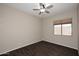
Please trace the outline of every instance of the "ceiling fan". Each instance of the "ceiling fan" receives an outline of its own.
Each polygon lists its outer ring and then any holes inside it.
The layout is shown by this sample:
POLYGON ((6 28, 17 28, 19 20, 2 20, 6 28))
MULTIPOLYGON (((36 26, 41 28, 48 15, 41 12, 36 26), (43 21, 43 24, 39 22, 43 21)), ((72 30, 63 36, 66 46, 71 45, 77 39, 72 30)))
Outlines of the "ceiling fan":
POLYGON ((49 13, 47 14, 51 13, 46 9, 49 9, 53 7, 53 5, 45 6, 47 5, 43 3, 39 3, 39 5, 40 9, 32 9, 35 11, 39 11, 39 15, 41 15, 43 13, 49 13))

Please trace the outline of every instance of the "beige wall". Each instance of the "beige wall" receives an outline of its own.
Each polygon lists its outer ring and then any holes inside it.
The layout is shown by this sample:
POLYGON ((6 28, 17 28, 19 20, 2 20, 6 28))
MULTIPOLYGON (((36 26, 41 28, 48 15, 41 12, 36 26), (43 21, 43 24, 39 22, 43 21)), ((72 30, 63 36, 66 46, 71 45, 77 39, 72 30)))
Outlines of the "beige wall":
POLYGON ((76 49, 78 49, 78 42, 77 38, 78 40, 77 31, 77 10, 76 10, 77 8, 74 9, 70 11, 66 12, 65 13, 54 16, 47 19, 40 19, 33 16, 27 14, 27 13, 17 10, 17 9, 2 5, 0 5, 0 54, 16 49, 24 46, 28 46, 27 45, 35 43, 41 40, 43 40, 57 44, 69 47, 76 49), (73 21, 73 35, 71 36, 55 36, 53 33, 53 20, 57 20, 61 19, 60 20, 65 18, 69 18, 71 17, 73 21))
POLYGON ((49 19, 43 19, 43 35, 42 40, 43 40, 57 44, 69 47, 76 49, 78 49, 78 45, 77 38, 78 40, 77 31, 77 10, 76 6, 75 9, 70 10, 72 11, 63 12, 65 13, 61 14, 48 18, 49 19), (72 18, 73 25, 71 26, 73 26, 72 31, 73 29, 73 35, 71 36, 55 36, 53 33, 53 22, 54 20, 58 20, 65 19, 66 18, 72 18))
POLYGON ((78 53, 79 53, 79 3, 77 7, 78 7, 77 9, 78 13, 77 12, 78 18, 77 22, 78 28, 77 27, 78 30, 78 53))
POLYGON ((0 54, 13 50, 24 46, 28 46, 27 45, 35 43, 41 40, 41 33, 42 31, 41 30, 41 25, 42 27, 41 23, 42 24, 41 20, 35 17, 28 15, 25 13, 13 8, 6 6, 0 5, 0 54))

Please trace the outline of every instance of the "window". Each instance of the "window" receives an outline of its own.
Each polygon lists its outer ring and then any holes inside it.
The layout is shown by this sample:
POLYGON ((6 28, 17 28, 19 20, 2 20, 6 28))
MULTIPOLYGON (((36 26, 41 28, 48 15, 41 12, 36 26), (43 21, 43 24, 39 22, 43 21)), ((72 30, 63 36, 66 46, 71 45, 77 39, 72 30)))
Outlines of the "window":
POLYGON ((72 35, 72 24, 60 24, 58 25, 54 25, 54 35, 72 35))
POLYGON ((72 35, 72 21, 69 19, 65 20, 61 21, 63 20, 54 22, 54 35, 68 35, 68 36, 72 35))
POLYGON ((62 35, 71 35, 72 33, 72 28, 71 24, 62 24, 62 35))
POLYGON ((61 25, 55 25, 54 28, 54 34, 57 35, 61 35, 61 25))

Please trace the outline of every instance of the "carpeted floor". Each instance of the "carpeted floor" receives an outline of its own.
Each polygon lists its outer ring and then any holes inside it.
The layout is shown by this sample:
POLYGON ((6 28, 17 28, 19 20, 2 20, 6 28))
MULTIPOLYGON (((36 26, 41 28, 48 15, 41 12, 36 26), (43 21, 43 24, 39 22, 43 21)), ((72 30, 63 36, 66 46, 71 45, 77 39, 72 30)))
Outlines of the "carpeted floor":
POLYGON ((78 51, 74 49, 69 48, 62 46, 51 43, 43 41, 36 43, 22 48, 9 52, 5 54, 0 55, 3 56, 77 56, 78 55, 78 51))

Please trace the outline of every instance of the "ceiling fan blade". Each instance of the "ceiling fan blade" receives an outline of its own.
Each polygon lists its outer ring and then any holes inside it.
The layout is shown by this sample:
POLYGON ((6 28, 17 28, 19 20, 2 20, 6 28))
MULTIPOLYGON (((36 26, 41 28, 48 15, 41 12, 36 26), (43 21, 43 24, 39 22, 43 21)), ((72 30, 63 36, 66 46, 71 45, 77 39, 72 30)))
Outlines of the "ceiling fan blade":
POLYGON ((45 5, 43 3, 43 8, 45 8, 45 5))
POLYGON ((53 6, 54 5, 50 5, 45 8, 49 9, 53 7, 53 6))
POLYGON ((45 12, 47 13, 51 13, 50 12, 46 10, 45 12))
POLYGON ((40 7, 41 9, 46 7, 45 6, 43 3, 42 3, 40 3, 40 7))
POLYGON ((32 9, 37 11, 41 9, 32 9))

